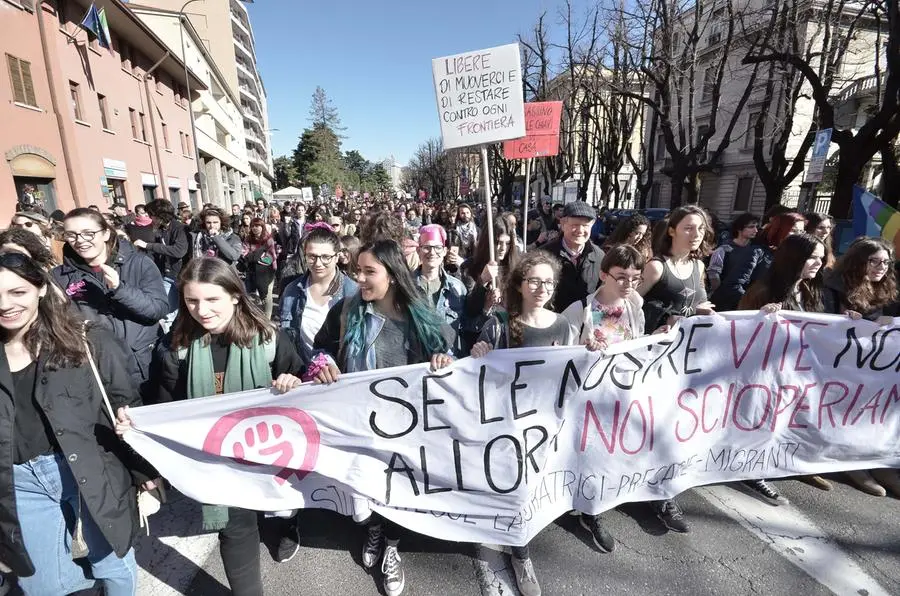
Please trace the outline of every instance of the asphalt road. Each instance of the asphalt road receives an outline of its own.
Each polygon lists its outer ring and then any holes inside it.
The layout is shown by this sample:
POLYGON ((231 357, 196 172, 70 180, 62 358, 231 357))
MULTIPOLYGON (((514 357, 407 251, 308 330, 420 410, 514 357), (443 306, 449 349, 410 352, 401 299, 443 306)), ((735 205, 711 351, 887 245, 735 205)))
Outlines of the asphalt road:
MULTIPOLYGON (((544 594, 565 596, 605 594, 678 595, 765 594, 801 596, 823 594, 870 596, 900 593, 900 502, 894 498, 872 498, 843 483, 838 476, 834 491, 824 492, 792 479, 774 483, 792 504, 776 508, 731 485, 694 489, 678 497, 693 531, 687 534, 668 533, 644 504, 632 504, 604 514, 603 519, 617 541, 613 554, 599 554, 574 517, 565 516, 549 526, 531 544, 532 557, 544 594)), ((274 537, 264 536, 261 555, 266 595, 360 596, 381 594, 379 571, 369 575, 359 563, 364 531, 349 520, 327 511, 302 511, 302 549, 292 561, 281 565, 273 561, 274 537)), ((153 519, 152 536, 139 544, 138 559, 142 569, 140 594, 150 596, 177 594, 216 596, 229 594, 214 535, 199 535, 199 508, 187 499, 177 498, 153 519)), ((406 595, 518 595, 506 555, 495 548, 443 542, 412 533, 400 543, 406 577, 406 595)))

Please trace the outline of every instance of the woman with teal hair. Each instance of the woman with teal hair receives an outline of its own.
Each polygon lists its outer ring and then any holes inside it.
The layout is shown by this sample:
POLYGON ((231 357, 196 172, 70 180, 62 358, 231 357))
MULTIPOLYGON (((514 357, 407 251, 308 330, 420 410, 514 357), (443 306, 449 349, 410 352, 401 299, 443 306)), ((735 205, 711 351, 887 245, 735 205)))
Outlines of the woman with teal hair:
MULTIPOLYGON (((324 324, 315 339, 315 347, 328 353, 320 353, 313 361, 306 376, 318 383, 334 383, 342 372, 354 372, 429 362, 434 370, 446 367, 453 361, 450 351, 454 334, 420 291, 407 267, 400 247, 394 240, 379 240, 362 247, 358 257, 358 293, 337 303, 331 308, 324 324)), ((398 551, 399 528, 374 512, 368 523, 368 537, 363 549, 362 558, 364 567, 371 568, 381 559, 385 593, 389 596, 397 596, 402 592, 405 580, 398 551)))

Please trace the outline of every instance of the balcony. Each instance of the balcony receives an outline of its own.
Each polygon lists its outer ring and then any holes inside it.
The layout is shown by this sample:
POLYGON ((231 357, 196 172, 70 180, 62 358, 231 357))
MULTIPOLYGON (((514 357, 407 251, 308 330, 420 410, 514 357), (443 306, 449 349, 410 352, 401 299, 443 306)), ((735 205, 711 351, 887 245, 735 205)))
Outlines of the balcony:
POLYGON ((246 47, 242 41, 237 38, 239 37, 234 37, 234 43, 235 47, 239 49, 243 53, 246 58, 251 61, 255 60, 255 57, 251 51, 246 47))
POLYGON ((264 153, 248 147, 247 153, 250 164, 254 167, 265 172, 269 171, 268 161, 264 153))
POLYGON ((264 149, 266 148, 266 143, 258 133, 250 127, 244 127, 245 136, 246 140, 256 144, 261 148, 264 149))
POLYGON ((244 118, 250 122, 256 124, 262 131, 262 124, 260 119, 255 115, 252 112, 244 110, 244 118))

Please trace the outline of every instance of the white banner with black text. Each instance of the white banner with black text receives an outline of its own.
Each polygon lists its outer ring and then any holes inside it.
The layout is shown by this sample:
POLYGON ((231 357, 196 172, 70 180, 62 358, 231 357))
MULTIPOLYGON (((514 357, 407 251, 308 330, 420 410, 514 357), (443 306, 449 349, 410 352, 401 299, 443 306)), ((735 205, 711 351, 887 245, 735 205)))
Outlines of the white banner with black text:
POLYGON ((481 359, 466 358, 434 373, 424 364, 345 375, 329 386, 307 384, 281 396, 266 389, 131 409, 134 427, 124 438, 179 490, 199 502, 270 511, 309 507, 330 509, 363 521, 373 510, 410 529, 447 540, 523 545, 565 511, 599 513, 625 502, 659 500, 705 484, 900 465, 900 319, 888 326, 834 316, 782 312, 778 316, 743 313, 687 319, 668 333, 617 344, 601 355, 579 347, 532 348, 496 351, 481 359))

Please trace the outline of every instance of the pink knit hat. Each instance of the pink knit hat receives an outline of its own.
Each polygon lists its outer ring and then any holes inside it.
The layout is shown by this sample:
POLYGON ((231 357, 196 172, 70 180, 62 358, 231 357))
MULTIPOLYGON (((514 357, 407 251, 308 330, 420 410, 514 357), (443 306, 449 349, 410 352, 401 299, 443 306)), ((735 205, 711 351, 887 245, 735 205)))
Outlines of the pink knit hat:
POLYGON ((447 246, 447 235, 445 230, 441 225, 435 224, 431 224, 420 227, 419 232, 419 244, 423 244, 427 242, 432 242, 436 241, 440 242, 443 246, 447 246))

